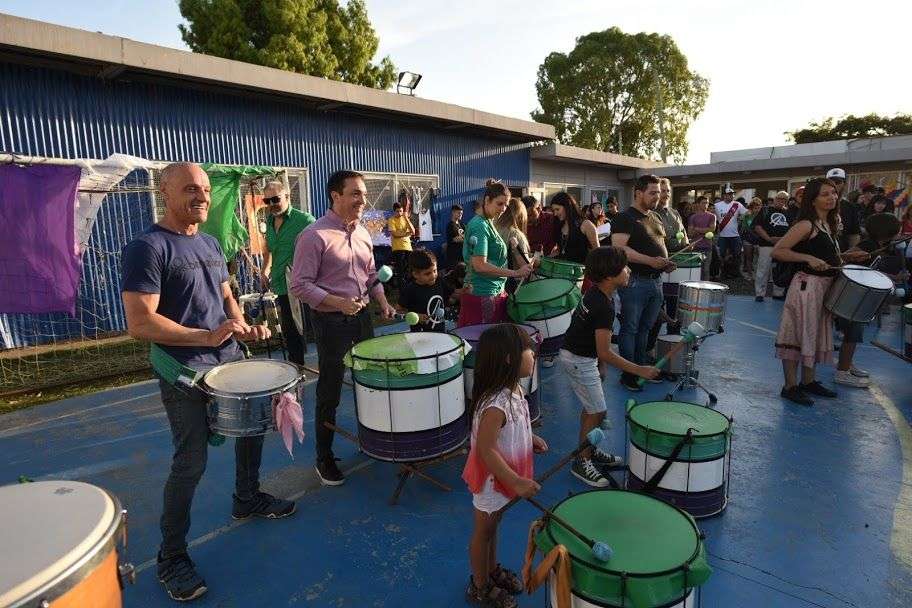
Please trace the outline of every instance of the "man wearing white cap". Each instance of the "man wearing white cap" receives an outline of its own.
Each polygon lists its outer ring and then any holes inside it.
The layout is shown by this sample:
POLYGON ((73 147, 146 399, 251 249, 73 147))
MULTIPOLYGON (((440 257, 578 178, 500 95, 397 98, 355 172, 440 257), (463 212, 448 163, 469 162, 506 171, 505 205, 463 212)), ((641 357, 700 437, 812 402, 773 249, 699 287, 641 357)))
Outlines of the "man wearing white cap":
POLYGON ((717 239, 719 255, 723 262, 729 257, 734 258, 726 266, 732 269, 731 272, 735 277, 740 276, 740 257, 742 249, 742 242, 738 230, 740 216, 747 213, 746 207, 738 202, 733 200, 735 191, 729 183, 723 188, 723 200, 715 203, 715 212, 717 216, 719 228, 717 234, 717 239))
POLYGON ((857 245, 861 239, 861 206, 852 203, 843 196, 846 182, 846 172, 840 168, 832 168, 826 174, 826 178, 830 180, 835 184, 839 201, 839 213, 842 225, 842 230, 839 237, 841 249, 844 251, 857 245))

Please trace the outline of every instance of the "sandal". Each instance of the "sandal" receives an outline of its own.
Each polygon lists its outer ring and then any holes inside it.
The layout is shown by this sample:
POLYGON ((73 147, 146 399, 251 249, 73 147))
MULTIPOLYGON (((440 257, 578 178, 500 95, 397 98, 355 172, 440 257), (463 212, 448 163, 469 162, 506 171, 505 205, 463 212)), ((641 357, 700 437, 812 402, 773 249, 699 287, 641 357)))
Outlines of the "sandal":
POLYGON ((473 578, 470 576, 469 582, 465 593, 467 601, 471 604, 480 606, 483 608, 518 608, 518 604, 513 596, 505 590, 495 585, 490 581, 486 584, 484 588, 479 589, 474 583, 473 578))
POLYGON ((512 595, 518 595, 522 593, 524 589, 522 581, 516 573, 503 567, 499 562, 490 574, 491 581, 498 587, 506 591, 512 595))

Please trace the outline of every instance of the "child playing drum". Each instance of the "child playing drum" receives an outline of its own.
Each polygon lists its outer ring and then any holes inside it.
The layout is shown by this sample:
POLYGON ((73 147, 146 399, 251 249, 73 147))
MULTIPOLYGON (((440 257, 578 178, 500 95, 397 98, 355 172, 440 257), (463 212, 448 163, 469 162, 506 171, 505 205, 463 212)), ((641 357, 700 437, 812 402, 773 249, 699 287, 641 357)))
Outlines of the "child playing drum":
POLYGON ((527 333, 513 324, 500 324, 486 330, 479 339, 472 396, 475 407, 472 428, 470 453, 462 475, 473 495, 474 527, 469 549, 472 574, 465 594, 470 603, 501 608, 514 608, 517 604, 513 596, 522 592, 523 586, 519 577, 496 562, 497 532, 502 510, 513 497, 531 497, 541 488, 533 478, 533 454, 548 451, 547 442, 532 433, 528 408, 519 381, 532 374, 534 365, 533 343, 527 333))
MULTIPOLYGON (((613 296, 616 289, 627 285, 630 274, 625 251, 615 247, 598 247, 587 254, 585 273, 592 285, 574 311, 559 358, 571 387, 582 405, 580 421, 580 437, 582 442, 588 432, 602 423, 606 413, 606 402, 603 390, 599 364, 603 362, 629 374, 649 379, 657 378, 661 371, 655 367, 638 365, 622 357, 610 348, 615 316, 613 296)), ((610 484, 599 467, 623 465, 623 459, 595 447, 583 452, 575 460, 571 468, 572 474, 590 486, 604 487, 610 484)))

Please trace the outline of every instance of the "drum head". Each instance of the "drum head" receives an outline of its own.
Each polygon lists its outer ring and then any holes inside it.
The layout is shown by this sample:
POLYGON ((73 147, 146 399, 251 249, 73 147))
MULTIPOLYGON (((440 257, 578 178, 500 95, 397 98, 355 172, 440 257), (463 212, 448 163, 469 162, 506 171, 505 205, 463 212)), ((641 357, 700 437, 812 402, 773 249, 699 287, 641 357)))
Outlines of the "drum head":
POLYGON ((708 281, 688 281, 680 283, 681 287, 686 287, 699 290, 718 291, 728 291, 729 289, 727 285, 708 281))
POLYGON ((379 372, 384 375, 401 376, 416 374, 430 374, 460 366, 464 355, 471 347, 457 336, 440 332, 407 332, 387 335, 369 339, 358 343, 345 355, 345 364, 356 370, 370 370, 379 372))
POLYGON ((694 437, 705 437, 726 434, 730 427, 730 421, 720 412, 703 406, 682 402, 659 401, 637 404, 630 409, 628 416, 631 422, 644 428, 661 433, 684 437, 689 429, 694 429, 694 437))
MULTIPOLYGON (((476 346, 480 339, 481 334, 488 329, 499 324, 477 324, 460 327, 455 329, 450 332, 468 342, 472 347, 476 346)), ((541 335, 538 329, 531 325, 515 323, 516 326, 525 331, 535 343, 541 343, 541 335)))
POLYGON ((870 288, 881 290, 891 290, 894 286, 893 281, 885 274, 867 267, 856 265, 847 265, 842 268, 842 273, 851 281, 870 288))
POLYGON ((583 492, 566 499, 554 508, 553 512, 589 538, 607 543, 613 550, 613 557, 607 563, 596 559, 588 545, 554 521, 547 521, 546 530, 551 542, 566 546, 575 563, 594 569, 640 575, 659 574, 681 568, 699 556, 701 544, 697 527, 686 514, 661 500, 642 494, 624 491, 603 490, 583 492))
POLYGON ((507 306, 508 313, 511 319, 521 323, 528 320, 539 320, 552 318, 566 313, 575 309, 581 298, 580 289, 572 282, 565 279, 542 279, 525 283, 508 299, 507 306))
POLYGON ((224 364, 216 367, 204 375, 204 381, 207 386, 217 392, 228 394, 255 394, 272 392, 293 383, 300 377, 300 373, 295 365, 287 362, 264 359, 251 359, 224 364))
POLYGON ((38 593, 48 593, 68 569, 99 550, 101 544, 109 538, 121 514, 114 501, 104 490, 90 484, 73 481, 44 481, 0 487, 0 502, 3 506, 3 516, 0 520, 0 535, 6 548, 0 556, 0 606, 6 606, 26 599, 38 593))
POLYGON ((902 312, 904 321, 907 324, 912 324, 912 303, 903 306, 902 312))

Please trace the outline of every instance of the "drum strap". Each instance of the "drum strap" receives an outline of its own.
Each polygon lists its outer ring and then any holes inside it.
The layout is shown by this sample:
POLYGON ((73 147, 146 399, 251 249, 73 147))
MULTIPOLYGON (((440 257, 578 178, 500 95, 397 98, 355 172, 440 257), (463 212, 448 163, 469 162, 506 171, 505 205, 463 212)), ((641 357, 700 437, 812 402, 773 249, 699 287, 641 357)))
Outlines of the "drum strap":
POLYGON ((642 489, 642 492, 650 494, 654 492, 674 462, 680 454, 685 445, 692 443, 693 437, 692 437, 694 429, 689 428, 684 437, 680 440, 662 466, 649 480, 642 489))
POLYGON ((536 549, 535 538, 545 523, 541 518, 534 521, 530 527, 525 558, 522 570, 523 582, 527 593, 531 594, 548 579, 549 573, 553 570, 556 576, 556 594, 557 603, 556 608, 571 608, 571 597, 572 579, 570 555, 565 546, 557 545, 544 557, 539 565, 533 570, 533 563, 536 549))
POLYGON ((163 349, 153 343, 150 350, 150 362, 153 369, 158 376, 173 386, 182 386, 188 388, 193 388, 201 378, 203 374, 184 365, 179 362, 163 349))

